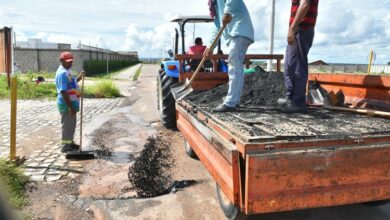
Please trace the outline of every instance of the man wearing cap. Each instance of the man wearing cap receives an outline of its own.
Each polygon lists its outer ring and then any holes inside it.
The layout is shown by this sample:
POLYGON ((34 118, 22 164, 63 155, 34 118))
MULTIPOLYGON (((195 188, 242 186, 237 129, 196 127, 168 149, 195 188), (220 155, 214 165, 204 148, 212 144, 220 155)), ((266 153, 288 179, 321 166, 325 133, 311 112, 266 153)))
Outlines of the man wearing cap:
POLYGON ((85 73, 83 70, 78 77, 77 77, 71 73, 71 69, 73 62, 73 57, 72 53, 68 52, 64 52, 60 54, 60 60, 61 64, 57 70, 55 78, 56 86, 58 95, 57 98, 57 104, 61 117, 62 130, 61 151, 65 152, 79 149, 79 145, 76 145, 73 141, 77 121, 76 119, 76 115, 79 110, 79 100, 80 96, 79 89, 77 82, 81 80, 85 73))

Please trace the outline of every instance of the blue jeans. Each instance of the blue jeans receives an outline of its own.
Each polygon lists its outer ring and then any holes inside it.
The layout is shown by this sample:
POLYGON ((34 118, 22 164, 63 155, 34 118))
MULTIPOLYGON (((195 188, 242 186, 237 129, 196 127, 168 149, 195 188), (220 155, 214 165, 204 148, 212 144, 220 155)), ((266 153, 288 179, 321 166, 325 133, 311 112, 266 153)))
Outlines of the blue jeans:
POLYGON ((240 101, 240 97, 242 92, 244 81, 244 65, 243 65, 246 53, 248 48, 251 43, 252 45, 252 40, 246 37, 238 36, 231 39, 231 41, 229 45, 230 51, 228 60, 229 64, 229 69, 228 73, 229 77, 229 86, 228 93, 224 101, 224 104, 230 107, 235 107, 240 101))
POLYGON ((306 105, 306 88, 308 77, 308 60, 307 56, 312 45, 314 36, 314 29, 310 29, 308 30, 301 30, 296 33, 296 43, 292 45, 288 45, 286 51, 285 61, 284 68, 284 77, 286 89, 286 96, 292 99, 294 104, 298 106, 306 105))

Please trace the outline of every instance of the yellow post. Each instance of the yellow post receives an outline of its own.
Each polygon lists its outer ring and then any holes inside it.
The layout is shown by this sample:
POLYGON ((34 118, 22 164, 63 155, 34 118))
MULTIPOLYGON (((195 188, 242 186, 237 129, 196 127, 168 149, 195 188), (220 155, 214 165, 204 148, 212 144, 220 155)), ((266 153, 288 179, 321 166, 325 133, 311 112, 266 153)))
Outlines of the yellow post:
POLYGON ((371 73, 371 67, 374 55, 373 49, 372 51, 371 49, 370 55, 368 67, 368 72, 369 76, 371 73))
POLYGON ((16 76, 12 76, 11 81, 11 115, 10 136, 10 160, 15 160, 16 158, 16 127, 17 107, 17 78, 16 76))

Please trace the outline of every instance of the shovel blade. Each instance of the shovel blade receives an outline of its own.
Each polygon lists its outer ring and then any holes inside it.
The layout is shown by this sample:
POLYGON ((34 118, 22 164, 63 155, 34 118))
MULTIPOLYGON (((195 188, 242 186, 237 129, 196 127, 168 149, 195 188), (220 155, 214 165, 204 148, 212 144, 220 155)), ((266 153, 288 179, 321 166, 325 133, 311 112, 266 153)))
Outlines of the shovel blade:
POLYGON ((193 89, 190 84, 189 86, 189 81, 187 78, 186 81, 183 81, 176 84, 172 86, 171 87, 171 92, 173 96, 176 101, 179 100, 183 98, 189 94, 193 91, 193 89))
POLYGON ((319 89, 311 89, 313 90, 309 90, 308 98, 310 106, 311 105, 315 105, 322 106, 324 103, 324 98, 321 93, 319 89))

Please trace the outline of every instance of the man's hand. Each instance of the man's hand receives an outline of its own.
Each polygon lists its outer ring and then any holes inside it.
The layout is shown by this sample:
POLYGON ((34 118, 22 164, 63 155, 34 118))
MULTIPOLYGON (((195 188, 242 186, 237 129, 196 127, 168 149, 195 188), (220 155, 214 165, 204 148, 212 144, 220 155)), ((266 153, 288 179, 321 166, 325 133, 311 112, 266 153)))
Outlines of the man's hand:
POLYGON ((228 24, 232 21, 232 17, 231 14, 229 14, 225 13, 223 16, 222 21, 223 25, 227 25, 228 24))
POLYGON ((291 45, 295 44, 296 41, 295 30, 294 31, 291 27, 288 32, 288 35, 287 40, 289 45, 291 45))
POLYGON ((83 76, 85 79, 86 73, 85 71, 81 71, 77 78, 77 82, 79 82, 82 78, 83 76))
POLYGON ((71 108, 69 108, 69 114, 73 116, 74 116, 78 113, 77 112, 73 107, 71 108))

